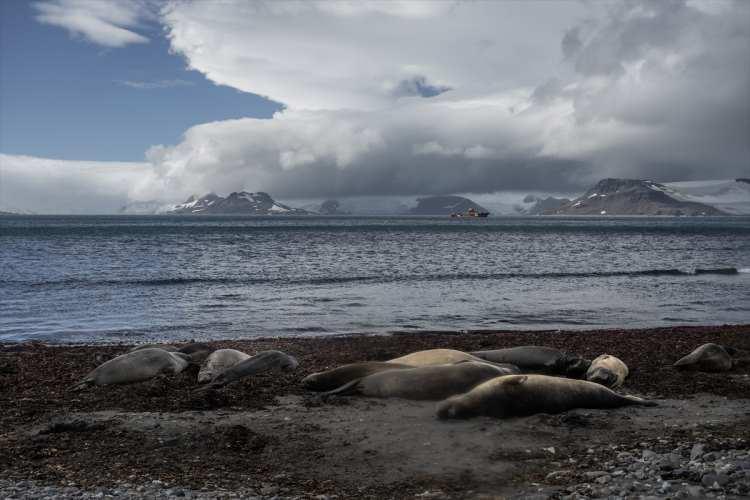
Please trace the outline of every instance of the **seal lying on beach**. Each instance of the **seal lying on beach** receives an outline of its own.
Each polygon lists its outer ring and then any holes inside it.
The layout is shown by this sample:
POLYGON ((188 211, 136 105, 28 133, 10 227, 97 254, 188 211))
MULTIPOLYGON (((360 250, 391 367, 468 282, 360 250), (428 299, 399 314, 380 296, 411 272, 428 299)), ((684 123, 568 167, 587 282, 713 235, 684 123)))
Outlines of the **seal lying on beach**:
POLYGON ((731 369, 734 363, 732 357, 728 351, 724 346, 712 343, 708 343, 700 346, 686 356, 675 362, 673 366, 678 369, 684 370, 710 372, 718 372, 727 371, 731 369))
POLYGON ((199 371, 197 378, 198 383, 203 383, 212 381, 221 373, 227 369, 251 357, 250 355, 240 351, 232 349, 220 349, 211 353, 205 360, 199 371))
POLYGON ((568 354, 554 348, 539 346, 521 346, 511 348, 471 352, 472 355, 491 362, 512 364, 518 366, 522 372, 536 372, 548 374, 562 375, 577 378, 583 377, 591 362, 577 356, 568 354))
POLYGON ((92 385, 98 385, 129 384, 148 380, 162 374, 177 374, 184 370, 189 364, 189 356, 185 354, 169 352, 158 348, 145 348, 121 355, 106 362, 94 369, 82 380, 70 388, 76 390, 92 385))
POLYGON ((177 350, 180 352, 189 355, 191 362, 199 365, 205 361, 205 359, 216 349, 207 344, 192 342, 177 350))
POLYGON ((632 396, 623 396, 601 385, 592 382, 541 375, 530 374, 526 375, 512 375, 494 378, 479 385, 467 393, 449 398, 438 405, 437 414, 439 419, 466 418, 483 415, 501 418, 532 415, 539 413, 555 414, 578 408, 604 409, 633 405, 655 406, 656 403, 632 396))
POLYGON ((388 360, 389 363, 398 363, 413 366, 413 367, 434 365, 449 364, 465 361, 475 361, 480 362, 484 360, 465 352, 452 349, 431 349, 411 353, 401 357, 388 360))
POLYGON ((485 362, 466 361, 453 364, 434 365, 384 371, 354 380, 335 390, 329 391, 326 395, 358 394, 370 397, 389 398, 401 398, 415 400, 440 400, 453 395, 465 392, 485 381, 497 377, 514 373, 511 369, 499 367, 485 362))
POLYGON ((283 352, 274 350, 260 352, 253 356, 232 366, 221 373, 210 383, 196 390, 197 393, 206 393, 220 388, 242 378, 274 369, 285 371, 291 371, 297 368, 298 364, 297 359, 283 352))
POLYGON ((302 380, 302 384, 306 389, 314 391, 329 391, 340 387, 353 380, 362 378, 372 374, 388 370, 395 370, 414 367, 409 365, 390 362, 359 362, 342 366, 321 372, 314 373, 309 375, 302 380))
POLYGON ((143 344, 134 347, 128 352, 133 352, 139 350, 150 348, 157 348, 162 349, 169 352, 176 352, 180 350, 178 348, 170 344, 143 344))
POLYGON ((611 355, 605 354, 599 356, 593 360, 586 374, 586 380, 597 383, 612 388, 616 388, 622 385, 629 372, 627 365, 620 359, 611 355))

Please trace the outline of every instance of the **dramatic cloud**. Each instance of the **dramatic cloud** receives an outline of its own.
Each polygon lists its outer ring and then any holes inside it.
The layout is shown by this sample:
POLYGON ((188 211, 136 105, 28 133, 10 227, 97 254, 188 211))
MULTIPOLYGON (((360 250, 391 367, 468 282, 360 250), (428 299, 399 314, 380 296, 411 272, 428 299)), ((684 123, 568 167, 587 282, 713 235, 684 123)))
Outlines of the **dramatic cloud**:
POLYGON ((482 95, 520 86, 535 85, 552 71, 560 60, 558 45, 564 30, 585 12, 580 4, 554 1, 540 2, 420 2, 410 1, 338 2, 305 0, 288 2, 269 1, 173 2, 165 9, 164 19, 173 50, 185 56, 188 64, 216 83, 267 96, 292 108, 317 109, 374 109, 392 105, 402 97, 436 95, 450 88, 460 89, 462 93, 482 95))
POLYGON ((181 200, 193 193, 265 190, 282 199, 442 193, 490 193, 498 190, 576 192, 605 176, 648 178, 664 181, 728 178, 746 175, 750 147, 750 2, 665 0, 657 2, 469 2, 172 2, 161 13, 174 52, 184 55, 188 65, 216 83, 267 96, 287 106, 270 120, 245 119, 203 124, 187 130, 180 144, 155 146, 146 153, 150 166, 127 190, 133 200, 181 200))
POLYGON ((121 47, 134 43, 147 43, 149 39, 133 30, 139 26, 142 20, 155 17, 156 11, 155 4, 146 0, 48 0, 33 4, 38 13, 36 18, 39 22, 64 28, 73 35, 80 36, 96 44, 114 48, 121 47))

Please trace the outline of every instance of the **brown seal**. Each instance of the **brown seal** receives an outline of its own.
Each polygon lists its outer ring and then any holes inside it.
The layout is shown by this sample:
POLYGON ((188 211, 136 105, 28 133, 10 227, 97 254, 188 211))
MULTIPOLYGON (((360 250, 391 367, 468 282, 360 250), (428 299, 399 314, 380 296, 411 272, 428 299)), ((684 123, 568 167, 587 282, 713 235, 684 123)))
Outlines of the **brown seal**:
POLYGON ((528 374, 526 375, 512 375, 494 378, 479 385, 467 393, 449 398, 438 405, 437 416, 442 419, 468 418, 483 415, 501 418, 532 415, 539 413, 555 414, 578 408, 606 409, 632 405, 656 406, 656 403, 632 396, 623 396, 601 385, 592 382, 542 375, 528 374))
POLYGON ((413 368, 409 365, 391 362, 366 361, 344 365, 339 367, 324 371, 311 374, 306 377, 302 380, 302 384, 306 389, 314 391, 329 391, 340 387, 356 379, 359 379, 378 372, 397 369, 413 368))
POLYGON ((433 365, 401 369, 383 371, 352 381, 336 390, 327 392, 326 395, 341 394, 358 394, 370 397, 389 398, 399 398, 415 400, 440 400, 452 395, 462 393, 487 380, 509 374, 514 372, 510 369, 483 362, 467 361, 454 364, 433 365))
POLYGON ((189 356, 181 353, 170 352, 157 348, 144 348, 121 355, 106 362, 94 369, 82 380, 70 388, 76 390, 92 385, 100 385, 129 384, 148 380, 163 374, 178 374, 189 365, 189 356))
POLYGON ((626 364, 618 358, 611 355, 605 354, 599 356, 593 360, 586 374, 586 380, 597 383, 612 388, 620 387, 629 374, 629 370, 626 364))

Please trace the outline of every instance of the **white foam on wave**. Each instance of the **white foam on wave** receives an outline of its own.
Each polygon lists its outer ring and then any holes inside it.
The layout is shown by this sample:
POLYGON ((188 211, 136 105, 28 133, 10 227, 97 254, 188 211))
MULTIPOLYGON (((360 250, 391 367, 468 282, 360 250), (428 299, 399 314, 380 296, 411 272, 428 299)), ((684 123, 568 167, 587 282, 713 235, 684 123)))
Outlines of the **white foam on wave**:
POLYGON ((740 268, 736 271, 739 273, 750 273, 750 268, 740 268))

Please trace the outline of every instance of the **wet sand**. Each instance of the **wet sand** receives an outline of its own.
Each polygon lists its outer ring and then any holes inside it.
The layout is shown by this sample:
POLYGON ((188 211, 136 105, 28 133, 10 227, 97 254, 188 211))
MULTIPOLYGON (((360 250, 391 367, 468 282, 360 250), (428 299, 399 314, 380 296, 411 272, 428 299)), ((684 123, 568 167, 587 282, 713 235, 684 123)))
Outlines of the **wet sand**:
POLYGON ((126 351, 131 346, 47 346, 35 343, 0 346, 0 480, 34 481, 34 485, 73 486, 86 489, 107 487, 130 491, 128 485, 157 484, 159 489, 197 495, 201 488, 224 495, 302 497, 329 495, 381 498, 501 496, 555 498, 626 493, 633 480, 624 485, 616 472, 639 475, 641 464, 650 489, 640 493, 660 495, 657 489, 674 470, 686 470, 669 489, 697 487, 702 495, 744 496, 750 477, 737 473, 718 489, 700 484, 704 477, 687 466, 650 470, 644 457, 682 455, 687 465, 691 449, 698 443, 707 451, 739 455, 750 449, 750 366, 741 366, 726 374, 682 373, 671 368, 671 363, 704 342, 717 342, 750 351, 750 325, 737 326, 559 332, 523 332, 413 333, 388 336, 359 336, 214 342, 215 347, 232 347, 251 353, 276 348, 297 356, 301 365, 295 373, 261 375, 233 384, 209 396, 194 395, 196 368, 172 377, 124 387, 96 388, 74 394, 65 390, 100 362, 126 351), (632 407, 613 410, 577 410, 560 415, 543 415, 502 421, 485 418, 459 422, 439 422, 434 415, 435 403, 343 397, 325 399, 302 390, 298 380, 310 373, 353 361, 390 359, 409 352, 436 347, 476 350, 534 344, 554 346, 592 358, 601 353, 617 354, 629 365, 632 373, 621 391, 658 400, 657 408, 632 407))

